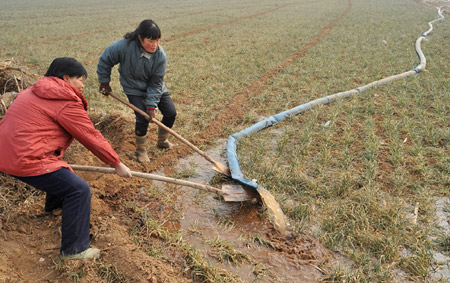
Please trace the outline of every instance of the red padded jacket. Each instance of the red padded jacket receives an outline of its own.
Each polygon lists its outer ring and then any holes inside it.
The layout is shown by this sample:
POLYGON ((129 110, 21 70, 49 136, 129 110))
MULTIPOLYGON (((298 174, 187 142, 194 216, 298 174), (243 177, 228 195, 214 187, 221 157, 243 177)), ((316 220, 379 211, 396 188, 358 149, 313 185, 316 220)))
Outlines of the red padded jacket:
POLYGON ((64 167, 71 169, 67 163, 62 160, 65 151, 75 138, 101 160, 114 168, 120 162, 117 154, 109 143, 93 125, 87 113, 87 102, 83 94, 69 83, 56 77, 43 77, 32 86, 24 91, 20 92, 0 123, 0 171, 9 174, 23 177, 40 175, 52 172, 64 167))

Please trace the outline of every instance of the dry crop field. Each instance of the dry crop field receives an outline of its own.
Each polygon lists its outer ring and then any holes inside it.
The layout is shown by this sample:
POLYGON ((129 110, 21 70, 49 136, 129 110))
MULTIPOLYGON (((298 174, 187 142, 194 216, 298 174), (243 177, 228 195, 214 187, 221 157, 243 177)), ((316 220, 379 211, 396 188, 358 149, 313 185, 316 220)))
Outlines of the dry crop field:
MULTIPOLYGON (((135 171, 149 172, 218 186, 231 181, 212 171, 207 163, 180 142, 170 151, 158 151, 153 144, 148 148, 152 163, 143 166, 134 159, 134 116, 129 108, 98 93, 95 64, 104 49, 147 18, 155 20, 162 30, 162 44, 168 56, 168 70, 165 81, 177 107, 178 115, 173 129, 199 147, 225 163, 225 138, 265 118, 320 97, 352 89, 386 77, 414 69, 420 62, 414 48, 415 40, 430 28, 427 23, 438 17, 436 6, 445 6, 444 19, 433 24, 433 30, 421 46, 428 63, 424 72, 324 106, 320 106, 245 138, 239 143, 238 156, 246 178, 254 179, 272 193, 284 212, 290 225, 288 237, 274 230, 262 203, 227 203, 214 195, 192 189, 136 178, 124 180, 114 175, 78 172, 92 186, 91 245, 102 249, 102 258, 92 262, 65 262, 58 259, 60 214, 43 215, 44 194, 4 174, 0 176, 0 282, 381 282, 448 282, 450 278, 450 26, 449 1, 389 0, 261 0, 111 1, 2 0, 0 4, 0 62, 12 62, 11 66, 31 77, 42 77, 53 58, 65 56, 74 57, 84 64, 89 74, 83 91, 89 102, 89 113, 95 125, 112 144, 125 164, 135 171)), ((105 166, 75 141, 64 158, 72 164, 105 166)), ((122 93, 115 67, 112 84, 113 92, 122 93)), ((149 136, 155 141, 156 133, 154 125, 149 136)))

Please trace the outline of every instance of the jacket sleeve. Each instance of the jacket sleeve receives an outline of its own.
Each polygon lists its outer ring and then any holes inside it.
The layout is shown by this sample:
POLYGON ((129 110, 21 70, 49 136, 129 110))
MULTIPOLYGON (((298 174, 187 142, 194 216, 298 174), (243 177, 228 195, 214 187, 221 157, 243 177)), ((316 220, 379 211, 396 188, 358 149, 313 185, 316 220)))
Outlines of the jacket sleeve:
POLYGON ((166 72, 167 60, 165 53, 162 53, 160 59, 154 72, 151 76, 147 83, 147 94, 145 102, 146 106, 149 107, 156 108, 159 103, 161 97, 163 93, 164 85, 164 76, 166 72))
POLYGON ((112 167, 117 166, 120 162, 119 157, 110 144, 94 126, 87 113, 80 102, 69 103, 69 104, 59 112, 56 118, 58 123, 70 134, 102 161, 112 167))
POLYGON ((97 65, 97 69, 98 81, 103 83, 110 82, 111 78, 111 71, 114 66, 120 62, 121 48, 123 44, 123 40, 120 40, 115 42, 105 49, 104 53, 100 57, 97 65))

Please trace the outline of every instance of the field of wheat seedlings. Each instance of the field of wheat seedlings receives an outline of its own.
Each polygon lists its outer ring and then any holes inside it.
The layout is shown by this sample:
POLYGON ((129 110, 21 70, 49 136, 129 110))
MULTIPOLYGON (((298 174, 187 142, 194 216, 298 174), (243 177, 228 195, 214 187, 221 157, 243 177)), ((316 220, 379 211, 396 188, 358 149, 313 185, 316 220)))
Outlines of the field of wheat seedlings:
MULTIPOLYGON (((380 79, 414 69, 420 62, 414 47, 415 40, 429 28, 428 23, 438 17, 436 6, 444 6, 444 19, 435 23, 433 31, 421 45, 427 60, 426 69, 417 75, 374 88, 358 95, 315 108, 248 137, 239 143, 238 156, 244 174, 250 179, 255 179, 275 196, 285 214, 293 235, 308 235, 317 240, 332 256, 314 258, 314 265, 319 274, 313 281, 348 282, 447 282, 450 278, 450 51, 450 3, 443 1, 388 0, 246 1, 191 0, 187 1, 52 1, 3 0, 0 6, 0 61, 12 59, 41 76, 54 58, 64 56, 74 57, 84 64, 89 74, 84 90, 93 116, 114 113, 133 120, 131 110, 99 94, 96 73, 97 60, 107 46, 135 28, 142 19, 151 18, 158 23, 162 31, 161 43, 168 56, 168 71, 164 79, 177 107, 178 115, 174 130, 206 150, 222 146, 225 138, 267 117, 318 98, 359 87, 380 79)), ((129 221, 130 238, 145 254, 159 259, 185 272, 175 282, 186 280, 213 282, 291 282, 292 278, 275 274, 268 264, 262 267, 249 251, 243 252, 228 242, 218 239, 205 239, 202 244, 228 260, 217 265, 194 244, 183 240, 183 232, 163 228, 168 219, 155 218, 136 205, 134 197, 121 204, 144 224, 138 229, 129 221), (155 245, 147 244, 154 235, 182 257, 173 260, 155 245), (246 263, 253 266, 250 277, 234 273, 235 265, 246 263)), ((120 269, 120 265, 105 261, 99 265, 82 269, 85 273, 93 270, 106 282, 131 282, 137 279, 120 269)), ((72 278, 83 280, 83 272, 72 272, 71 267, 57 265, 49 268, 72 278)), ((270 248, 270 242, 253 233, 250 240, 270 248)), ((176 176, 189 178, 195 165, 191 164, 176 176)), ((115 70, 112 85, 114 92, 122 92, 115 70)), ((10 220, 5 204, 0 209, 3 224, 10 220)), ((219 218, 221 227, 233 227, 233 219, 219 218)), ((191 226, 188 233, 204 236, 200 228, 191 226)), ((0 188, 5 203, 8 187, 4 183, 0 188)), ((152 170, 178 163, 176 158, 152 170)), ((155 160, 162 160, 164 153, 154 153, 155 160)), ((189 153, 180 150, 177 157, 186 157, 189 153)), ((171 198, 152 195, 169 203, 171 198)), ((157 282, 170 282, 169 275, 157 282)), ((132 122, 123 130, 132 131, 132 122)), ((260 217, 264 219, 264 211, 259 210, 260 217)), ((166 194, 157 190, 151 194, 166 194)))

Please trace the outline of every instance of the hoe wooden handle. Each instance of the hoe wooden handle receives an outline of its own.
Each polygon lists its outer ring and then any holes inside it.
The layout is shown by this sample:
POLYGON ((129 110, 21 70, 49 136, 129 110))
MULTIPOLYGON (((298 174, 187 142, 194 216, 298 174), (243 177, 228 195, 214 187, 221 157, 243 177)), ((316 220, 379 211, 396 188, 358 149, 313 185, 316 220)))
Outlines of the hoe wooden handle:
MULTIPOLYGON (((213 159, 207 154, 201 150, 184 138, 166 126, 156 119, 152 118, 151 121, 156 124, 164 130, 168 132, 178 139, 205 158, 207 160, 213 164, 213 168, 217 171, 221 172, 229 176, 231 175, 227 166, 217 162, 213 159)), ((150 120, 150 116, 144 111, 138 108, 132 104, 112 93, 109 95, 117 100, 128 106, 141 115, 150 120)))
MULTIPOLYGON (((223 193, 220 189, 207 185, 192 182, 163 176, 147 173, 131 171, 132 176, 140 177, 174 184, 191 187, 211 192, 221 195, 223 195, 223 193)), ((113 168, 99 167, 70 164, 68 165, 75 170, 88 171, 104 173, 115 173, 115 169, 113 168)))

